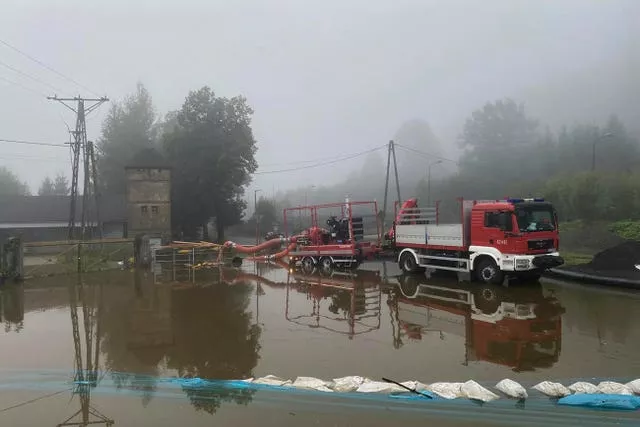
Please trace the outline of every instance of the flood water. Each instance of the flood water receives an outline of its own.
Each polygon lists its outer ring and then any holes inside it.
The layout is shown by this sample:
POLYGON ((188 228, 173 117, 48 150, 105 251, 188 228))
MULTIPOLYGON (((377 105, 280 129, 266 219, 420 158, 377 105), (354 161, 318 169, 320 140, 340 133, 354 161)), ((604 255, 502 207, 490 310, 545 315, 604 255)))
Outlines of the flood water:
POLYGON ((61 276, 29 280, 21 286, 4 285, 0 292, 0 426, 58 425, 77 412, 80 418, 125 426, 192 425, 364 425, 386 425, 399 422, 434 421, 439 425, 521 425, 526 422, 545 425, 639 423, 637 414, 563 408, 522 410, 504 398, 495 408, 454 403, 433 406, 370 400, 350 402, 329 396, 260 392, 254 394, 241 390, 208 394, 168 386, 170 377, 229 379, 255 378, 271 374, 290 379, 303 376, 331 379, 349 375, 428 382, 475 380, 491 388, 502 378, 511 378, 529 387, 544 379, 570 384, 577 379, 610 379, 624 381, 640 377, 640 293, 551 281, 499 287, 463 284, 450 277, 415 278, 401 275, 394 262, 364 264, 358 271, 303 274, 274 265, 246 264, 240 269, 185 271, 113 271, 76 276, 61 276), (98 367, 97 386, 88 393, 78 393, 70 383, 78 366, 90 371, 98 367))

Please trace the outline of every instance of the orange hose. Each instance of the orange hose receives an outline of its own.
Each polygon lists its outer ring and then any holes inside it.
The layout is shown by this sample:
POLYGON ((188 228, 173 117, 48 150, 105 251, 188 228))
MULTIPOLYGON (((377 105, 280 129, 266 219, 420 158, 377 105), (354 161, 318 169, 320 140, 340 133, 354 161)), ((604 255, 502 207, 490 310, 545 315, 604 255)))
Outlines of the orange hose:
POLYGON ((255 246, 246 246, 240 245, 230 241, 225 242, 224 246, 229 247, 241 253, 248 254, 254 254, 264 249, 269 248, 273 246, 279 246, 286 239, 272 239, 255 246))
POLYGON ((275 254, 270 255, 266 255, 254 257, 247 258, 248 260, 257 261, 265 261, 278 260, 288 255, 290 251, 294 250, 295 249, 297 244, 294 242, 289 244, 289 246, 285 249, 275 254))

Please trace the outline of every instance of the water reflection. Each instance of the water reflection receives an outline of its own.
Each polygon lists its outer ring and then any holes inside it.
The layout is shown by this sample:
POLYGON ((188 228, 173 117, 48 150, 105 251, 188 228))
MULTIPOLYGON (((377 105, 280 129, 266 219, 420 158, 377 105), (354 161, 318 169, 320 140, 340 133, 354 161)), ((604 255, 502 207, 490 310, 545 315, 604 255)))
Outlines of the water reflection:
POLYGON ((327 269, 308 273, 289 271, 286 290, 285 317, 289 322, 314 328, 322 328, 337 333, 347 335, 351 340, 356 335, 365 334, 380 328, 381 318, 382 292, 380 286, 382 282, 380 273, 376 271, 327 269), (310 302, 307 313, 303 314, 292 314, 290 294, 293 291, 305 294, 310 302), (346 323, 346 330, 332 324, 346 323))
POLYGON ((81 275, 69 283, 69 309, 72 326, 72 330, 74 349, 74 373, 72 393, 72 399, 77 396, 81 407, 57 426, 71 426, 104 425, 108 427, 114 425, 114 420, 102 414, 91 402, 91 393, 98 385, 101 379, 98 375, 100 363, 100 332, 102 323, 103 301, 103 284, 95 285, 85 284, 81 275))
POLYGON ((19 333, 24 328, 24 287, 20 284, 6 283, 0 287, 0 323, 4 323, 4 329, 6 333, 13 332, 19 333))
POLYGON ((518 372, 550 367, 558 361, 561 349, 562 335, 562 315, 565 311, 556 298, 545 294, 542 286, 538 283, 506 288, 499 286, 472 284, 441 278, 436 280, 409 276, 399 276, 396 295, 390 303, 398 326, 395 330, 394 346, 399 349, 403 344, 403 339, 420 340, 424 334, 437 333, 443 341, 449 335, 463 337, 465 341, 465 365, 470 361, 485 361, 509 367, 518 372))
POLYGON ((357 271, 331 270, 311 272, 290 271, 287 265, 246 263, 241 269, 229 268, 204 270, 182 275, 119 271, 87 275, 68 286, 69 276, 30 281, 25 292, 20 286, 0 288, 0 318, 12 331, 26 324, 20 335, 5 333, 0 367, 41 369, 40 361, 17 356, 49 351, 63 359, 47 358, 46 366, 68 369, 72 361, 84 375, 83 386, 75 388, 73 414, 80 403, 79 419, 94 412, 95 386, 107 393, 121 388, 123 395, 133 391, 143 406, 164 395, 187 397, 194 409, 213 414, 225 403, 248 404, 256 397, 247 389, 177 386, 166 378, 238 379, 273 374, 292 379, 299 375, 329 378, 346 375, 444 381, 473 379, 492 381, 507 377, 523 381, 598 376, 621 376, 637 370, 637 329, 631 327, 640 314, 636 297, 580 287, 526 284, 508 288, 465 284, 439 276, 430 278, 398 275, 395 264, 367 263, 357 271), (50 342, 41 343, 42 325, 51 319, 50 342), (80 359, 76 350, 75 342, 80 342, 80 359), (65 311, 77 312, 76 320, 65 311))
MULTIPOLYGON (((137 272, 133 288, 112 287, 108 292, 109 308, 106 312, 104 326, 101 336, 104 350, 107 356, 106 367, 113 372, 112 377, 117 387, 131 389, 143 392, 143 405, 148 404, 157 388, 155 377, 172 373, 184 378, 236 379, 250 377, 259 357, 260 326, 253 324, 248 306, 253 287, 245 283, 225 284, 217 280, 194 283, 190 282, 154 283, 152 275, 137 272)), ((223 402, 249 403, 252 393, 245 390, 207 390, 184 388, 195 409, 214 414, 223 402)), ((204 271, 199 277, 208 277, 204 271)))

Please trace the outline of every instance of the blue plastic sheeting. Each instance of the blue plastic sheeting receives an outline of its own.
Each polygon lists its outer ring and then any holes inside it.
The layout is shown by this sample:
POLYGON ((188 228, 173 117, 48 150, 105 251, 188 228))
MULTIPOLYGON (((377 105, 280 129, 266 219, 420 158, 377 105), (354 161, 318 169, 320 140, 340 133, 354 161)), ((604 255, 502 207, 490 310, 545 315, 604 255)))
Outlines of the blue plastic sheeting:
POLYGON ((629 410, 636 410, 640 408, 640 397, 628 395, 600 394, 575 394, 559 399, 557 403, 561 405, 577 406, 604 409, 629 410))

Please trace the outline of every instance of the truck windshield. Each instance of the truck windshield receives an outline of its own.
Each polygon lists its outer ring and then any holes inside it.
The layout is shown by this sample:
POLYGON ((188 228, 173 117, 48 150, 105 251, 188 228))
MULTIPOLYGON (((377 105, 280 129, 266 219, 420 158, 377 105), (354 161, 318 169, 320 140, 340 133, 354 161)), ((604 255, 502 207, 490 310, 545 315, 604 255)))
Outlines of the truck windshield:
POLYGON ((555 217, 552 208, 549 206, 518 206, 515 212, 519 230, 522 232, 551 231, 556 229, 555 217))

